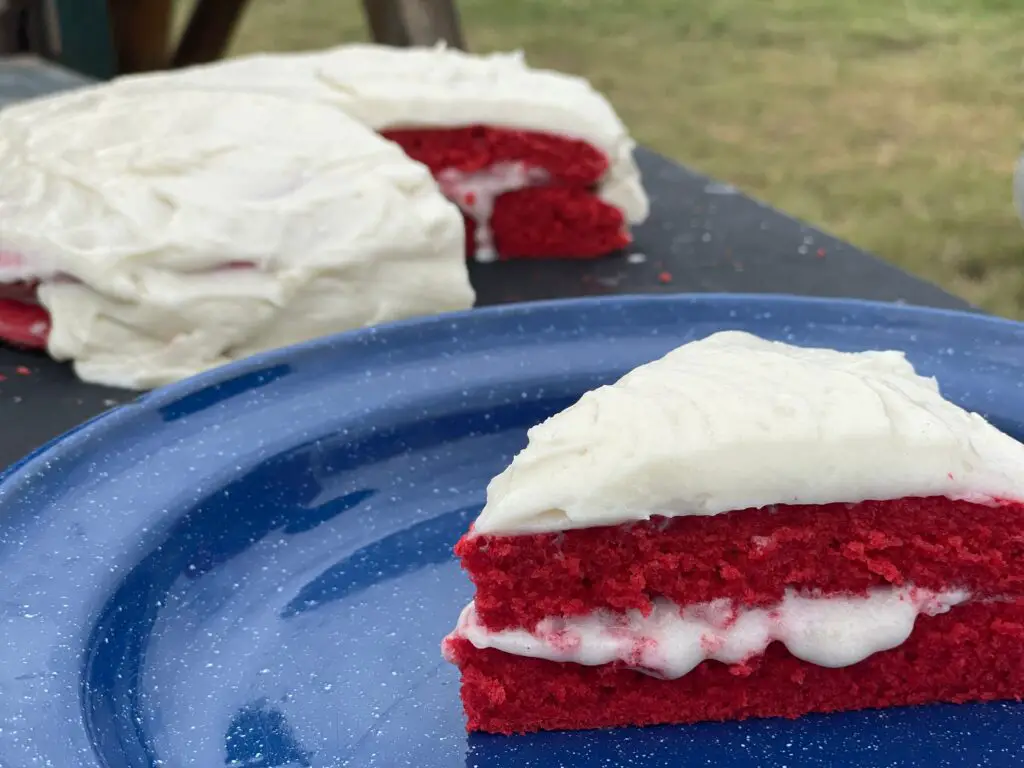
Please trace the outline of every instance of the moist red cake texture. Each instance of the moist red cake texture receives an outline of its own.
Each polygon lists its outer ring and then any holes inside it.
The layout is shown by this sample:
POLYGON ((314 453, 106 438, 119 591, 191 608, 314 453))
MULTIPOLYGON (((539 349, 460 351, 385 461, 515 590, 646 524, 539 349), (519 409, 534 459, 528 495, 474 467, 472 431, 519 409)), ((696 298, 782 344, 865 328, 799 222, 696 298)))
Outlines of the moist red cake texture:
POLYGON ((1024 503, 990 506, 932 497, 816 506, 781 506, 716 515, 661 518, 627 525, 569 530, 562 532, 512 536, 467 534, 454 550, 476 586, 475 604, 479 620, 489 630, 534 626, 546 616, 578 616, 602 608, 620 612, 635 608, 647 613, 654 597, 665 597, 682 606, 726 597, 748 607, 778 603, 786 588, 834 593, 863 593, 871 587, 908 584, 927 589, 965 588, 980 597, 1024 594, 1024 503))
POLYGON ((969 590, 972 600, 936 616, 920 615, 907 642, 847 667, 829 668, 797 659, 780 642, 738 665, 707 660, 679 679, 665 680, 615 663, 593 666, 517 656, 492 649, 478 649, 462 636, 446 640, 446 655, 461 668, 463 701, 469 729, 508 734, 540 730, 579 729, 797 715, 928 703, 1020 699, 1024 689, 1024 540, 1024 503, 986 505, 933 497, 813 506, 778 506, 717 515, 661 518, 630 524, 527 535, 465 535, 455 549, 477 588, 475 602, 477 617, 487 629, 532 628, 545 617, 584 615, 598 609, 649 612, 655 596, 685 605, 725 598, 745 607, 778 604, 787 589, 823 594, 866 594, 871 587, 911 585, 937 591, 953 588, 969 590))
POLYGON ((5 341, 13 345, 25 348, 45 348, 50 328, 50 317, 45 308, 38 304, 36 297, 37 283, 19 282, 11 284, 0 284, 0 341, 5 341))
POLYGON ((976 602, 959 606, 945 614, 919 617, 910 638, 898 647, 875 654, 849 667, 825 668, 796 659, 779 642, 769 646, 764 654, 737 666, 707 660, 681 678, 666 681, 616 665, 588 666, 515 656, 491 649, 478 650, 466 639, 449 640, 448 651, 462 670, 462 696, 470 730, 508 734, 557 729, 579 729, 765 717, 797 717, 805 714, 932 703, 1019 699, 1024 688, 1024 601, 976 602))
MULTIPOLYGON (((497 198, 490 223, 497 252, 501 258, 596 258, 624 248, 630 241, 622 211, 598 198, 597 186, 608 169, 608 160, 604 154, 585 141, 537 132, 475 125, 455 128, 388 129, 381 132, 384 137, 399 144, 411 158, 424 164, 437 176, 449 169, 465 172, 483 171, 502 164, 517 162, 546 171, 549 178, 545 184, 508 192, 497 198)), ((475 223, 467 217, 467 252, 471 257, 474 247, 475 223)))

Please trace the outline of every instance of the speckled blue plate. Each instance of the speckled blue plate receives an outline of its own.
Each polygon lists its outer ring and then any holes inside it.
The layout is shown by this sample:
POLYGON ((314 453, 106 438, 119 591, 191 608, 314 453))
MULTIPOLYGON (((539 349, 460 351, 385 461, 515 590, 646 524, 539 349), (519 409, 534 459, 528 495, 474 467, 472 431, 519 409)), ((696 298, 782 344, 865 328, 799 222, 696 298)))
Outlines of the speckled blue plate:
POLYGON ((675 297, 575 301, 495 308, 365 331, 261 356, 157 392, 79 428, 9 471, 0 482, 0 764, 8 768, 162 768, 382 766, 754 766, 1017 765, 1024 740, 1024 707, 1005 704, 931 707, 768 721, 510 737, 466 736, 458 700, 457 671, 441 661, 438 645, 472 592, 449 550, 482 506, 486 481, 524 444, 526 429, 601 383, 680 344, 726 327, 804 344, 906 350, 921 371, 938 376, 947 394, 1018 437, 1024 435, 1024 325, 978 316, 866 303, 742 296, 675 297))

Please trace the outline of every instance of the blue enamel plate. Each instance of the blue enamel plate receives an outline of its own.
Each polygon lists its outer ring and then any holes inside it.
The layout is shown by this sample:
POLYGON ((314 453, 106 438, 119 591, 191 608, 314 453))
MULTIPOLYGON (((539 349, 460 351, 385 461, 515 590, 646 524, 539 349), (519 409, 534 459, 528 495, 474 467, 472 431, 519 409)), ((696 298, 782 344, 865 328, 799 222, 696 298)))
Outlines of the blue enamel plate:
POLYGON ((82 426, 8 471, 0 482, 0 763, 8 768, 324 768, 336 766, 758 766, 1019 765, 1024 744, 1024 705, 937 706, 780 720, 506 737, 465 734, 456 670, 441 660, 439 644, 472 594, 470 584, 451 555, 451 547, 482 507, 486 484, 524 444, 527 428, 576 400, 581 393, 689 341, 729 327, 801 344, 846 349, 904 349, 922 372, 937 376, 946 394, 1019 438, 1024 437, 1024 325, 976 315, 849 301, 713 295, 584 300, 501 307, 366 330, 263 355, 161 390, 82 426))

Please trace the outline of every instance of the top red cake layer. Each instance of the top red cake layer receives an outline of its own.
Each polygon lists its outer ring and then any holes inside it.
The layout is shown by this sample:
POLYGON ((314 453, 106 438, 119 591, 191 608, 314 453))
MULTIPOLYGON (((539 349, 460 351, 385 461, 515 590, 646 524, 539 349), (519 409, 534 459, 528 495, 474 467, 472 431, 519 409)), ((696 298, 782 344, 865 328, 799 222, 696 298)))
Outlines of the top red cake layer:
POLYGON ((600 150, 581 140, 538 132, 477 125, 452 128, 388 129, 380 132, 382 136, 397 143, 413 159, 424 164, 435 174, 450 168, 465 172, 483 170, 502 163, 521 162, 548 171, 556 185, 590 188, 597 185, 608 169, 608 160, 600 150))
POLYGON ((521 536, 466 535, 455 548, 476 586, 476 609, 485 626, 494 630, 533 625, 550 615, 582 615, 599 608, 648 610, 654 597, 666 597, 681 605, 728 598, 745 605, 765 605, 779 601, 787 587, 825 593, 862 592, 873 586, 912 584, 926 589, 966 588, 976 595, 997 596, 1024 592, 1024 503, 987 506, 935 497, 816 506, 782 506, 699 517, 657 518, 642 523, 521 536))

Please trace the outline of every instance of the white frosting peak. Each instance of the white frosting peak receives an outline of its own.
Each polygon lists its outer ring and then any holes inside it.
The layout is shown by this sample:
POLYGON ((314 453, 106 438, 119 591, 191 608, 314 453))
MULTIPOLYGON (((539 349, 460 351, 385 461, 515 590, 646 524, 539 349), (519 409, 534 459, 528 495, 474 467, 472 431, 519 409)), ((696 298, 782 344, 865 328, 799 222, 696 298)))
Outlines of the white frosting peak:
POLYGON ((901 352, 849 352, 801 348, 731 330, 682 346, 661 359, 639 367, 615 383, 586 393, 577 403, 530 430, 528 446, 488 485, 486 506, 474 526, 475 533, 515 534, 617 524, 656 516, 710 515, 777 504, 817 504, 932 496, 979 501, 1024 500, 1024 446, 981 419, 942 398, 934 379, 918 376, 901 352))
POLYGON ((474 298, 464 263, 464 225, 458 209, 443 197, 428 170, 340 110, 319 102, 273 93, 163 86, 167 77, 137 80, 131 88, 106 85, 6 108, 0 118, 0 282, 42 277, 38 296, 53 318, 48 350, 58 359, 73 359, 82 379, 138 389, 158 385, 269 348, 392 319, 470 307, 474 298))

